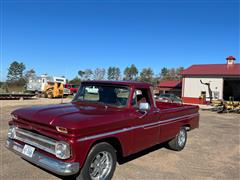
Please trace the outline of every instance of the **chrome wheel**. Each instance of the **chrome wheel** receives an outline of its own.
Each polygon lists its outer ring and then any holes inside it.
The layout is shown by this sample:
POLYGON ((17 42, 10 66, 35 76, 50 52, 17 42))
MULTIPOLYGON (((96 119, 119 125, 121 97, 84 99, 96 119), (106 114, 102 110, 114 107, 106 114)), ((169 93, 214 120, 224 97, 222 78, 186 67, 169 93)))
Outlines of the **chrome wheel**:
POLYGON ((186 135, 184 130, 180 130, 178 137, 178 144, 180 147, 184 146, 186 139, 186 135))
POLYGON ((101 151, 103 152, 99 152, 93 159, 90 165, 89 169, 89 173, 92 180, 103 180, 108 176, 111 171, 113 164, 113 159, 112 155, 109 152, 105 151, 101 151))

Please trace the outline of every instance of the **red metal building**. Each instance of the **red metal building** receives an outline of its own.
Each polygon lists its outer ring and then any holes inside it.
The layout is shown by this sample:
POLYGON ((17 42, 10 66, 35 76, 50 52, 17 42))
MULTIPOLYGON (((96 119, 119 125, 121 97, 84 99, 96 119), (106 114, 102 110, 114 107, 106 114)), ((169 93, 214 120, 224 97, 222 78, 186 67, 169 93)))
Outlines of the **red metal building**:
POLYGON ((207 103, 212 99, 229 100, 229 98, 234 98, 234 100, 240 100, 240 64, 234 62, 237 60, 232 56, 226 57, 227 63, 225 64, 205 64, 193 65, 186 69, 181 72, 182 78, 182 96, 183 102, 188 103, 203 104, 207 103))
POLYGON ((158 92, 159 94, 164 93, 172 93, 180 97, 181 97, 182 83, 181 81, 173 80, 163 80, 162 82, 161 80, 157 87, 158 92))

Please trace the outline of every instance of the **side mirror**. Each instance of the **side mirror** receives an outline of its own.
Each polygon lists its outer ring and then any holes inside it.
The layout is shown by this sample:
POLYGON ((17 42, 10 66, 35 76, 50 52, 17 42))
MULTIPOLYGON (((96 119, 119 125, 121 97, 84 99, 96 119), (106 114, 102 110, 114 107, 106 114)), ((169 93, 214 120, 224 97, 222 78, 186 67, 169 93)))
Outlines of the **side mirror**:
POLYGON ((149 103, 140 103, 139 105, 139 109, 141 112, 145 112, 149 110, 150 108, 150 107, 149 103))

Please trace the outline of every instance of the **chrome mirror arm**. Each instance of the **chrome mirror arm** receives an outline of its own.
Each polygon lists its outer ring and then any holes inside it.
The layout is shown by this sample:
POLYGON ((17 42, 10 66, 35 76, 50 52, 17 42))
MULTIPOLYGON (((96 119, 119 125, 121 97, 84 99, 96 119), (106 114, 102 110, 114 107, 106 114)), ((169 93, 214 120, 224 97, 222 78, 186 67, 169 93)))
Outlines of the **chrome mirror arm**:
POLYGON ((139 117, 141 119, 144 117, 148 114, 148 111, 144 111, 144 114, 139 117))

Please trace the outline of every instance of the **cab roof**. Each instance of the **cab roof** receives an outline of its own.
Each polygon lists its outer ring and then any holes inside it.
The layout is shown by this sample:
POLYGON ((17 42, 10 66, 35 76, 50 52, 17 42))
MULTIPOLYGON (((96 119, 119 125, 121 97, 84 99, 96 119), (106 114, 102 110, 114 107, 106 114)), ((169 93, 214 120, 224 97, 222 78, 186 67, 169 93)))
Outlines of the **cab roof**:
POLYGON ((103 84, 118 85, 129 86, 142 87, 147 88, 153 85, 150 83, 145 82, 129 81, 118 81, 102 80, 90 80, 88 81, 82 81, 82 83, 86 83, 99 84, 103 84))

